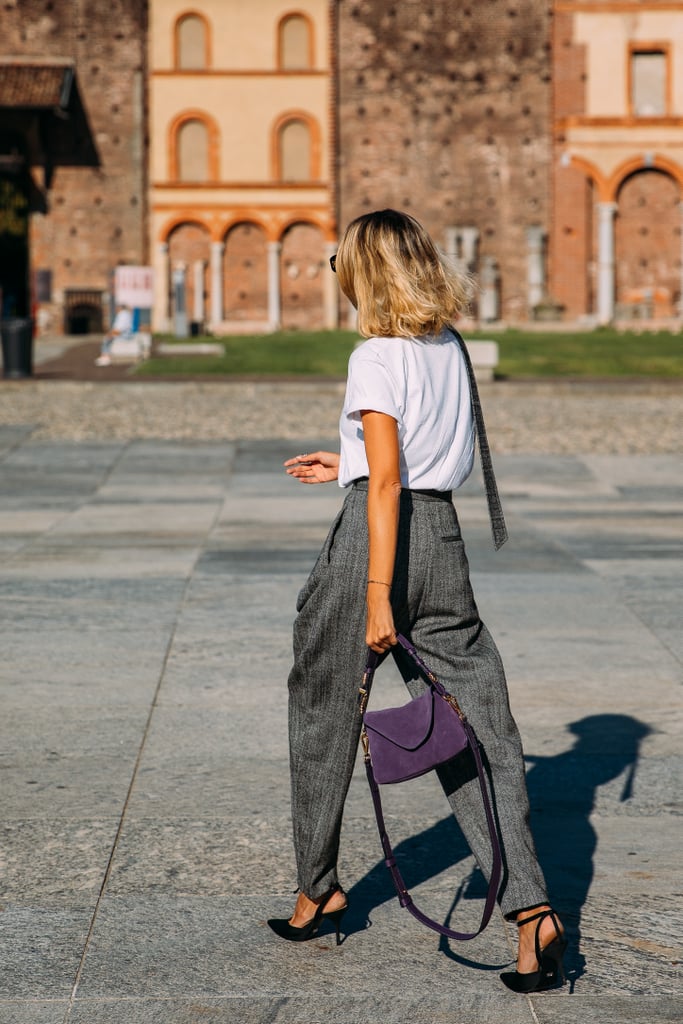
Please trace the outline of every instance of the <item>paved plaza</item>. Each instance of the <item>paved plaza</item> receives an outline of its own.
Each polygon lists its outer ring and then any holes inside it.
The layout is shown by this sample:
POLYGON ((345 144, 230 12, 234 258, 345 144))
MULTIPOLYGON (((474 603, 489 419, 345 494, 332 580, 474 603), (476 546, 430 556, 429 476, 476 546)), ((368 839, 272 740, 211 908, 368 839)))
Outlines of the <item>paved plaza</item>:
MULTIPOLYGON (((650 1024, 683 1018, 680 806, 683 553, 681 545, 682 459, 675 454, 500 454, 495 459, 512 539, 497 555, 492 549, 480 477, 476 474, 458 498, 480 609, 502 648, 527 757, 535 834, 553 898, 569 929, 568 986, 531 998, 507 993, 497 976, 514 958, 514 933, 497 912, 485 934, 465 945, 439 939, 398 906, 383 864, 361 762, 352 783, 342 840, 341 874, 351 903, 339 949, 330 930, 299 946, 277 940, 265 918, 289 914, 296 885, 290 838, 286 692, 294 601, 343 495, 336 486, 302 488, 281 471, 283 458, 319 444, 302 415, 300 439, 290 441, 50 440, 21 424, 0 426, 0 820, 0 1024, 469 1024, 650 1024)), ((484 886, 434 779, 425 778, 386 793, 388 821, 403 873, 428 912, 462 930, 477 922, 484 886)), ((375 680, 376 705, 405 699, 396 675, 385 666, 375 680)))

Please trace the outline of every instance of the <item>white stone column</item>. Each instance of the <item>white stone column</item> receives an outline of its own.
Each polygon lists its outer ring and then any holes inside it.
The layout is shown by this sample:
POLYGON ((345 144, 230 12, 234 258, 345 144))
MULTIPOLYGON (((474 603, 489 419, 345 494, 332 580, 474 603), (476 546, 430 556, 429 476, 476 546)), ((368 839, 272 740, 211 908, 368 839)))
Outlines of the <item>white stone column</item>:
POLYGON ((280 329, 281 323, 280 267, 280 255, 282 246, 280 242, 272 241, 267 243, 268 279, 268 318, 269 330, 276 331, 280 329))
POLYGON ((604 326, 612 321, 614 314, 615 292, 614 218, 617 207, 615 203, 609 202, 599 202, 597 205, 598 217, 597 305, 598 323, 604 326))
POLYGON ((171 328, 170 319, 169 293, 170 287, 169 247, 167 243, 163 242, 157 245, 154 258, 154 304, 152 314, 152 330, 168 334, 171 328))
POLYGON ((479 237, 479 231, 476 227, 468 226, 453 226, 445 228, 446 253, 460 270, 465 273, 472 273, 476 269, 477 259, 477 249, 479 237))
POLYGON ((335 274, 331 270, 329 263, 330 257, 336 253, 337 244, 333 242, 327 242, 324 247, 323 288, 324 318, 324 324, 327 329, 336 329, 339 324, 339 292, 335 274))
POLYGON ((192 320, 200 325, 200 330, 203 330, 205 317, 204 304, 204 274, 206 261, 201 259, 195 261, 193 265, 193 305, 192 320))
POLYGON ((475 227, 466 227, 460 228, 462 243, 462 255, 465 268, 467 272, 471 273, 476 270, 477 260, 477 251, 479 236, 479 230, 475 227))
POLYGON ((187 312, 187 288, 186 283, 187 263, 180 261, 174 265, 172 276, 173 288, 173 331, 176 337, 183 338, 189 336, 189 326, 187 312))
POLYGON ((499 299, 498 288, 499 280, 498 267, 494 257, 488 255, 483 257, 480 279, 479 320, 485 323, 493 322, 499 319, 499 299))
POLYGON ((219 241, 211 242, 210 253, 210 326, 211 330, 219 329, 224 319, 223 300, 223 263, 224 243, 219 241))
POLYGON ((544 247, 545 233, 542 227, 537 224, 526 228, 527 251, 528 255, 527 272, 527 299, 528 311, 530 318, 535 308, 543 299, 545 287, 544 260, 544 247))

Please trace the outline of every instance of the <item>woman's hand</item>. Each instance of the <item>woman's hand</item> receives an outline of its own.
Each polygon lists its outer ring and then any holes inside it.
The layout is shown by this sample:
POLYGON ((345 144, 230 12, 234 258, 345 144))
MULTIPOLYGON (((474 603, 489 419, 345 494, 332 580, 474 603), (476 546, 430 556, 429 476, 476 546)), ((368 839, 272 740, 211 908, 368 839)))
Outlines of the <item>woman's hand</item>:
POLYGON ((330 482, 337 479, 340 457, 338 453, 319 451, 312 453, 302 454, 284 462, 287 474, 306 484, 314 484, 330 482))
POLYGON ((392 610, 389 596, 390 592, 389 588, 377 583, 368 583, 367 593, 366 644, 377 653, 382 653, 388 650, 397 643, 397 639, 392 610))

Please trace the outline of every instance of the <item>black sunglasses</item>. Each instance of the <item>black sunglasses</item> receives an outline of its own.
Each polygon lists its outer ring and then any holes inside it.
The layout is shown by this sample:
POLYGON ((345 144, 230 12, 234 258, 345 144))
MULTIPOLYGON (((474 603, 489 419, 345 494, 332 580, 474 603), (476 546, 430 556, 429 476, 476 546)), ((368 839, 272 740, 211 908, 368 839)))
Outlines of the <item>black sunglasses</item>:
POLYGON ((336 274, 336 262, 337 256, 338 255, 334 254, 329 259, 330 266, 332 271, 336 274))

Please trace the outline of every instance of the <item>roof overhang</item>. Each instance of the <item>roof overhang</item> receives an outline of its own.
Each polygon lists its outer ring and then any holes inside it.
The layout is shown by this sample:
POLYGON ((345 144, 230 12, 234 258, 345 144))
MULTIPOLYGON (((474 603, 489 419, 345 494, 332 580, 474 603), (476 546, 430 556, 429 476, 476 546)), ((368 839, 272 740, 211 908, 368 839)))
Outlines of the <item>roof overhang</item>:
POLYGON ((23 160, 34 166, 44 166, 47 171, 56 165, 73 166, 99 166, 99 157, 80 95, 74 62, 67 59, 47 59, 8 56, 0 58, 0 136, 22 138, 26 152, 19 154, 0 150, 0 170, 3 162, 23 160))

